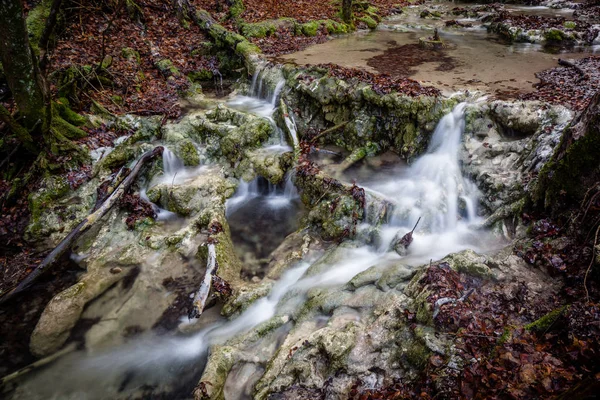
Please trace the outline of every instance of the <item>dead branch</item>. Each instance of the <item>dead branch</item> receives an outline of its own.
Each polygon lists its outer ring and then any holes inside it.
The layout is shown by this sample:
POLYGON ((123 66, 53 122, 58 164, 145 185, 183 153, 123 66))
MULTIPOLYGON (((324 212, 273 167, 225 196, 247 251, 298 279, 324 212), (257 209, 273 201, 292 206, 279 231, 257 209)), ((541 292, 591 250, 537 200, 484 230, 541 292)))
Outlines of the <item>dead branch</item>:
POLYGON ((581 80, 587 79, 588 77, 586 73, 583 69, 571 62, 563 59, 558 58, 558 64, 565 67, 569 67, 575 69, 581 76, 581 80))
POLYGON ((73 342, 64 348, 49 356, 45 358, 36 361, 31 364, 12 373, 0 379, 0 387, 5 387, 6 384, 36 369, 46 365, 69 353, 74 352, 77 348, 77 343, 73 342))
POLYGON ((162 154, 164 147, 158 146, 142 155, 130 173, 117 188, 96 211, 89 215, 59 243, 31 273, 12 290, 0 298, 0 304, 9 300, 25 290, 38 278, 53 266, 56 262, 71 246, 79 237, 106 214, 129 189, 139 174, 143 166, 149 161, 162 154))
POLYGON ((208 254, 207 265, 204 278, 199 289, 198 290, 195 295, 192 308, 188 314, 188 319, 199 318, 202 314, 204 310, 211 288, 213 277, 214 274, 215 276, 217 265, 215 243, 208 243, 208 254))

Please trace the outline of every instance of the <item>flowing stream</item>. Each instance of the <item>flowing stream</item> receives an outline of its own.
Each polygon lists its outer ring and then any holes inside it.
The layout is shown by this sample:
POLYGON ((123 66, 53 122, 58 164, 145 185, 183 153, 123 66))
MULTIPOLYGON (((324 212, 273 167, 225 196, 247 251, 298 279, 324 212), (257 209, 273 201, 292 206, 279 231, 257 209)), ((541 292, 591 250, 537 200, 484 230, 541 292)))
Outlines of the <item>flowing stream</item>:
MULTIPOLYGON (((306 291, 312 288, 345 284, 354 276, 370 267, 398 261, 400 256, 388 248, 394 235, 407 233, 420 217, 422 221, 417 228, 414 241, 402 263, 414 267, 442 257, 449 253, 468 248, 481 251, 486 249, 486 235, 476 228, 478 220, 475 208, 478 194, 472 183, 462 176, 459 165, 459 149, 464 126, 464 102, 440 120, 431 141, 428 151, 411 166, 359 182, 371 196, 387 199, 393 206, 392 218, 381 228, 381 241, 370 245, 358 242, 344 250, 343 255, 329 264, 319 257, 302 261, 286 272, 273 286, 268 295, 257 300, 240 315, 230 321, 214 318, 214 322, 205 324, 202 319, 190 322, 182 315, 181 321, 192 333, 185 336, 144 336, 112 350, 95 354, 79 352, 64 357, 51 368, 37 372, 22 390, 33 398, 59 398, 52 396, 70 394, 71 398, 108 398, 130 392, 140 393, 145 386, 157 391, 190 393, 190 388, 180 382, 196 383, 210 345, 223 344, 229 339, 253 328, 277 315, 289 322, 292 311, 303 304, 306 291), (326 263, 316 273, 306 274, 312 265, 326 263)), ((271 212, 292 213, 299 196, 289 174, 282 186, 275 186, 263 181, 241 182, 236 193, 227 203, 227 215, 231 218, 245 209, 255 214, 261 208, 271 212)), ((159 180, 182 182, 206 167, 186 168, 174 154, 166 149, 164 159, 164 174, 159 180)), ((252 98, 235 99, 236 104, 260 103, 263 111, 272 106, 280 87, 276 87, 269 102, 252 98)), ((266 91, 257 78, 253 85, 257 95, 266 91)), ((365 222, 359 230, 366 230, 371 227, 365 222)))

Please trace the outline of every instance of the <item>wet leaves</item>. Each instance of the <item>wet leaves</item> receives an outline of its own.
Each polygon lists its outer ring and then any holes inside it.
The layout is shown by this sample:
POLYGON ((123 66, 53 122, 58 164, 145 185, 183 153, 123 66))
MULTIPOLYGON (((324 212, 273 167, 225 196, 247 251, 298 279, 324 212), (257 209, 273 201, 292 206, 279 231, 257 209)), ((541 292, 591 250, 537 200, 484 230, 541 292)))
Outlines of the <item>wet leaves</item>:
POLYGON ((122 207, 129 211, 129 215, 127 217, 125 222, 129 230, 133 230, 135 227, 137 222, 147 218, 155 219, 156 215, 151 204, 143 199, 137 194, 126 193, 121 199, 120 202, 121 207, 122 207))
POLYGON ((574 61, 574 64, 586 72, 586 78, 582 79, 578 71, 573 68, 561 66, 537 73, 536 76, 541 80, 540 84, 536 85, 536 91, 519 96, 520 98, 528 100, 542 100, 551 103, 564 105, 574 110, 582 110, 588 105, 590 100, 600 86, 600 56, 593 56, 574 61))

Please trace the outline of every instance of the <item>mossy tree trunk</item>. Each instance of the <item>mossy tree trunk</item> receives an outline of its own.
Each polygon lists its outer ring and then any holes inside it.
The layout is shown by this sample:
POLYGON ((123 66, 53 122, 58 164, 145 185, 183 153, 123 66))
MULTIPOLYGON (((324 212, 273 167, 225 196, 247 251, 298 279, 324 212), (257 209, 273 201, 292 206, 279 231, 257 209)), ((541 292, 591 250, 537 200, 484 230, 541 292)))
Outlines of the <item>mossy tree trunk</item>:
POLYGON ((7 81, 16 102, 22 122, 25 128, 31 131, 35 129, 40 133, 44 128, 48 129, 46 122, 48 101, 43 78, 40 72, 37 60, 30 46, 21 0, 0 0, 0 56, 7 81))
POLYGON ((342 0, 342 8, 341 12, 342 16, 342 20, 347 24, 351 24, 352 22, 352 0, 342 0))

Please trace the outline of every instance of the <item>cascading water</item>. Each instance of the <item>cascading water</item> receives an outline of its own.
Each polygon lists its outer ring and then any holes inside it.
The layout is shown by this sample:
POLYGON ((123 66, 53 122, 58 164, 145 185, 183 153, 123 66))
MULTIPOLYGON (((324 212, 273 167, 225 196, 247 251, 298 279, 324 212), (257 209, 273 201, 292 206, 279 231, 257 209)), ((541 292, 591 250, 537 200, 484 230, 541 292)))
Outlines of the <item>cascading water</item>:
POLYGON ((273 116, 278 107, 278 103, 281 93, 285 86, 285 79, 278 68, 267 68, 264 64, 257 67, 253 77, 248 95, 237 95, 228 102, 228 106, 234 108, 260 116, 270 121, 274 129, 278 134, 279 143, 270 145, 269 148, 275 151, 287 151, 291 150, 287 143, 284 132, 276 123, 273 116))
MULTIPOLYGON (((232 321, 215 323, 188 337, 161 337, 150 339, 140 339, 112 351, 97 355, 74 354, 60 361, 54 368, 41 372, 28 387, 47 395, 52 393, 52 385, 68 376, 69 382, 77 382, 77 387, 70 388, 72 393, 93 392, 99 398, 115 395, 119 386, 131 387, 153 384, 169 387, 180 379, 180 372, 199 364, 211 345, 221 343, 277 315, 287 320, 294 309, 302 305, 307 291, 311 288, 344 284, 357 274, 372 266, 398 262, 398 255, 388 250, 391 239, 396 233, 410 230, 417 219, 422 216, 422 223, 417 230, 408 255, 400 260, 406 266, 417 266, 442 257, 449 253, 469 248, 481 251, 484 247, 482 232, 474 230, 473 226, 477 219, 474 207, 477 199, 477 190, 460 174, 459 159, 460 143, 464 122, 465 104, 460 104, 440 121, 431 140, 428 151, 399 176, 392 176, 370 182, 363 182, 369 196, 383 198, 395 206, 389 222, 381 227, 382 242, 379 246, 363 244, 347 248, 342 246, 334 250, 339 254, 332 263, 326 255, 312 263, 307 260, 296 267, 289 269, 273 287, 269 295, 258 300, 232 321), (461 199, 469 199, 464 201, 466 212, 460 213, 461 199), (308 268, 312 265, 318 272, 307 274, 308 268)), ((241 183, 237 193, 226 205, 229 217, 254 199, 261 198, 268 200, 264 204, 280 207, 275 199, 294 199, 298 197, 289 175, 283 188, 259 182, 241 183)), ((168 156, 168 170, 179 163, 168 156)), ((63 392, 70 385, 66 383, 60 387, 63 392)))

